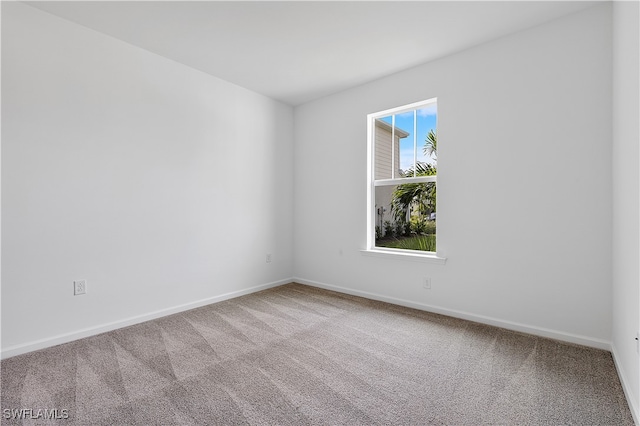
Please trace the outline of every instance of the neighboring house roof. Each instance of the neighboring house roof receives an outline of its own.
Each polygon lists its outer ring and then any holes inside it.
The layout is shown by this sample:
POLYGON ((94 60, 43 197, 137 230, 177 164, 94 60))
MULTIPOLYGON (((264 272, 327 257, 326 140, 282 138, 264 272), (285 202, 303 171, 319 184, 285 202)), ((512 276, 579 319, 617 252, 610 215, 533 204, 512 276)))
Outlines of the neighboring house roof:
MULTIPOLYGON (((386 130, 387 130, 390 134, 392 130, 392 126, 384 121, 379 119, 376 119, 376 126, 386 130)), ((409 136, 409 133, 397 127, 395 127, 394 132, 395 136, 399 137, 401 139, 406 137, 409 136)))

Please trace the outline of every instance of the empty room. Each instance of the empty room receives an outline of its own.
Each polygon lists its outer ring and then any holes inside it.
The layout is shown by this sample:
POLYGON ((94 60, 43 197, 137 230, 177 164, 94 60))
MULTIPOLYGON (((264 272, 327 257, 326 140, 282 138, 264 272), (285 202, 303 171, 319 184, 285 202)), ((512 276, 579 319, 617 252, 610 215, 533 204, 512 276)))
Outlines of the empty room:
POLYGON ((638 1, 358 2, 269 1, 1 1, 1 424, 138 425, 377 425, 640 425, 640 9, 638 1))

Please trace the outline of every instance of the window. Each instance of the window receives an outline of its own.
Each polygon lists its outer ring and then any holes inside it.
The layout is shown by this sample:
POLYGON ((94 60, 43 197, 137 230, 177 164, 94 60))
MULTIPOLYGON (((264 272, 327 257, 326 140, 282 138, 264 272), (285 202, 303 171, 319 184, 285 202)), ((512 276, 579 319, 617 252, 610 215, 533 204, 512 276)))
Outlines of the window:
POLYGON ((369 184, 368 197, 368 228, 367 249, 392 253, 435 255, 436 249, 436 226, 437 132, 437 103, 436 98, 368 115, 368 180, 369 184))

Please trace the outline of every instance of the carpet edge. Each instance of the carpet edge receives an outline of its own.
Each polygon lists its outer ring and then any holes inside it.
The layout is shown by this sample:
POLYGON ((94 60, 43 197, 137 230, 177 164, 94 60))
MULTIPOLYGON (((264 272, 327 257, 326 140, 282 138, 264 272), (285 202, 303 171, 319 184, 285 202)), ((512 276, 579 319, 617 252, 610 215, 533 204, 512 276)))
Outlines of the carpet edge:
POLYGON ((631 397, 633 396, 628 383, 621 364, 618 361, 617 350, 614 344, 612 342, 612 348, 611 350, 612 356, 617 373, 621 383, 624 394, 632 415, 634 421, 636 425, 640 425, 640 413, 638 403, 631 397))
POLYGON ((574 344, 605 350, 611 352, 611 342, 605 340, 534 326, 466 312, 436 306, 402 299, 369 292, 362 291, 306 279, 299 277, 293 277, 293 282, 343 293, 411 308, 484 324, 494 326, 505 329, 574 344))
POLYGON ((92 336, 166 316, 186 311, 203 306, 235 298, 268 289, 291 283, 294 278, 287 278, 280 280, 271 282, 199 300, 154 311, 148 313, 111 322, 93 327, 83 329, 61 334, 55 336, 0 349, 0 359, 4 359, 23 354, 92 336))

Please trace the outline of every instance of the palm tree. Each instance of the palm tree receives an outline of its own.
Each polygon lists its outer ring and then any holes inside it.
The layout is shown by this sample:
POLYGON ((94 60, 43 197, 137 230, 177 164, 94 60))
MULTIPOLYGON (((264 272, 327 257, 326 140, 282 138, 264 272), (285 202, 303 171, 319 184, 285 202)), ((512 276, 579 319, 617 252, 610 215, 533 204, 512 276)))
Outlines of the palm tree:
MULTIPOLYGON (((420 221, 426 220, 427 216, 436 211, 436 186, 435 182, 427 182, 425 183, 410 183, 398 185, 393 194, 391 202, 391 208, 395 218, 399 222, 406 223, 413 212, 417 213, 420 221)), ((402 173, 403 176, 432 176, 437 174, 437 165, 419 162, 413 167, 402 173)), ((427 135, 423 149, 425 154, 437 160, 437 137, 436 132, 430 130, 427 135)))
MULTIPOLYGON (((392 211, 396 220, 401 222, 406 223, 412 212, 416 212, 421 218, 425 218, 436 209, 436 186, 435 182, 428 182, 424 183, 410 183, 398 185, 392 194, 391 207, 392 211)), ((431 176, 436 175, 437 171, 436 166, 426 163, 418 162, 415 167, 415 176, 431 176)), ((402 174, 408 176, 414 176, 414 169, 410 168, 402 174)))

